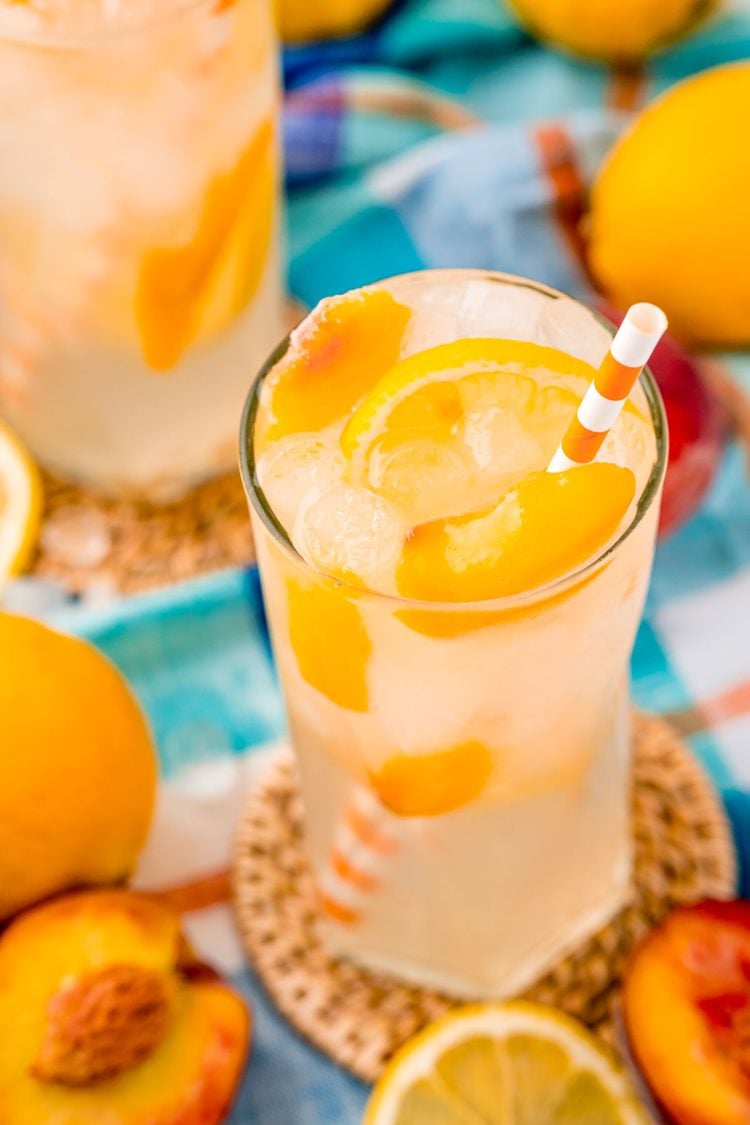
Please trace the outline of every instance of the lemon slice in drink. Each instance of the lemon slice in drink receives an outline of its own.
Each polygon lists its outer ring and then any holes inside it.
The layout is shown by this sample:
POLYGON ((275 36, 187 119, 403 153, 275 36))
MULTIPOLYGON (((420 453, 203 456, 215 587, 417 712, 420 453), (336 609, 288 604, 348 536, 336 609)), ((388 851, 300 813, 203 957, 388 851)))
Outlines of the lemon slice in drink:
POLYGON ((649 1119, 621 1067, 586 1029, 570 1018, 550 1008, 521 1001, 472 1005, 452 1012, 416 1036, 395 1056, 376 1086, 364 1118, 364 1125, 648 1125, 649 1119))
POLYGON ((400 362, 384 375, 359 405, 342 432, 341 445, 343 452, 351 458, 364 455, 384 433, 430 432, 443 438, 467 411, 486 406, 488 402, 510 409, 515 415, 531 419, 539 426, 548 410, 557 415, 559 391, 573 387, 573 396, 563 395, 563 405, 567 419, 594 373, 590 365, 556 349, 526 342, 496 338, 466 338, 419 352, 400 362), (539 377, 540 372, 552 374, 555 385, 544 386, 539 377), (541 403, 535 400, 538 394, 543 396, 541 403))
POLYGON ((530 472, 543 468, 551 457, 594 371, 587 364, 554 349, 520 341, 489 338, 468 338, 430 348, 401 361, 387 372, 362 400, 342 432, 340 443, 354 476, 395 504, 409 522, 417 523, 469 510, 491 502, 530 472))
POLYGON ((10 428, 0 421, 0 585, 7 579, 19 573, 24 567, 35 544, 40 524, 42 501, 42 490, 39 472, 26 450, 10 428))

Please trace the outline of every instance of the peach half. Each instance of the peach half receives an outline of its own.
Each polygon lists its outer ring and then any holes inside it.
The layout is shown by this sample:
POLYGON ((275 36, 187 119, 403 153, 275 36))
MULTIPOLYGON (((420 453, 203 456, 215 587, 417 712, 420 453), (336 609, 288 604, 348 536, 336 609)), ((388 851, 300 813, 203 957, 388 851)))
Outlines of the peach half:
POLYGON ((102 890, 69 895, 49 901, 19 916, 0 937, 0 1121, 7 1125, 188 1125, 217 1125, 227 1115, 248 1054, 250 1023, 245 1003, 210 969, 195 959, 181 934, 178 916, 154 899, 123 890, 102 890))
POLYGON ((677 909, 637 947, 626 974, 623 995, 624 1017, 633 1054, 657 1100, 677 1125, 746 1125, 750 1120, 750 901, 721 902, 710 901, 677 909))

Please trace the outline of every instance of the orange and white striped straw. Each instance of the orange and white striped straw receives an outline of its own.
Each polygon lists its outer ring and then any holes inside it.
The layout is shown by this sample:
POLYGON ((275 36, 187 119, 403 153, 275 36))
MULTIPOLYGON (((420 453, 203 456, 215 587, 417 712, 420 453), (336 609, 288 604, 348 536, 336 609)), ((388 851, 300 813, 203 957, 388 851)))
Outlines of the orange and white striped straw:
POLYGON ((400 840, 400 825, 396 817, 387 810, 373 793, 362 787, 358 787, 348 802, 344 815, 337 829, 328 858, 326 868, 318 882, 318 892, 321 905, 328 919, 345 925, 357 924, 361 920, 366 898, 377 890, 390 859, 398 849, 400 840))
POLYGON ((548 472, 559 472, 593 461, 624 406, 639 376, 667 327, 667 317, 658 306, 647 303, 637 303, 628 310, 594 379, 580 403, 577 411, 547 469, 548 472))

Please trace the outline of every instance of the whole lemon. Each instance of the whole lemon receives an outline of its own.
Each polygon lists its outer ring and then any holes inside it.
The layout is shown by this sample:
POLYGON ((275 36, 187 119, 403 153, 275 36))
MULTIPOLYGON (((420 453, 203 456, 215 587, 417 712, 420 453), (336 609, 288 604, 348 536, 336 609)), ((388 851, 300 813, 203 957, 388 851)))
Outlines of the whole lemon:
POLYGON ((391 0, 315 0, 276 0, 280 32, 283 40, 288 43, 302 42, 354 34, 364 29, 390 6, 391 0))
POLYGON ((119 881, 132 872, 151 822, 157 778, 156 757, 146 720, 121 674, 95 647, 20 616, 0 613, 0 919, 67 887, 119 881))
POLYGON ((750 116, 750 62, 710 69, 676 86, 646 109, 610 154, 593 187, 588 255, 592 272, 604 291, 621 307, 638 300, 654 301, 666 310, 674 334, 693 344, 735 346, 750 343, 750 147, 746 141, 750 116))
POLYGON ((615 3, 610 0, 510 0, 511 5, 532 33, 582 55, 609 61, 626 63, 637 61, 690 28, 697 20, 716 5, 716 0, 619 0, 615 3))

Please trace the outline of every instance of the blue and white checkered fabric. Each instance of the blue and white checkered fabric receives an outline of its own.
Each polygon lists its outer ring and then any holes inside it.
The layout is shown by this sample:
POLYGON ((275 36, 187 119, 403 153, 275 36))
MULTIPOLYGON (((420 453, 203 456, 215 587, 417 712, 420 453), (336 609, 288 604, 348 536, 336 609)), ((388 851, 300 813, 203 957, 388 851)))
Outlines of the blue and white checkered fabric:
MULTIPOLYGON (((549 171, 549 130, 585 187, 622 124, 623 116, 611 109, 618 79, 601 66, 576 61, 531 42, 497 0, 400 0, 377 28, 366 36, 286 51, 286 140, 291 288, 306 303, 381 276, 428 266, 481 265, 528 276, 585 296, 587 280, 559 222, 559 205, 549 171)), ((164 783, 156 835, 143 864, 147 883, 210 872, 226 861, 226 827, 233 815, 234 789, 255 749, 283 734, 283 720, 254 574, 228 573, 95 610, 71 609, 57 615, 57 622, 96 641, 127 673, 149 712, 162 752, 164 783)), ((640 706, 681 718, 699 757, 726 796, 746 872, 750 867, 750 650, 743 622, 750 623, 750 496, 739 448, 729 447, 721 471, 699 515, 659 549, 648 607, 633 659, 634 695, 640 706)), ((188 921, 196 944, 233 974, 254 1005, 255 1051, 232 1121, 238 1125, 337 1125, 359 1121, 367 1091, 299 1039, 273 1011, 241 957, 226 908, 219 905, 188 921)), ((640 97, 647 98, 684 76, 714 64, 750 56, 750 16, 736 10, 705 26, 698 35, 653 59, 643 77, 640 97)), ((750 360, 736 356, 730 368, 750 388, 750 360)))

